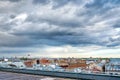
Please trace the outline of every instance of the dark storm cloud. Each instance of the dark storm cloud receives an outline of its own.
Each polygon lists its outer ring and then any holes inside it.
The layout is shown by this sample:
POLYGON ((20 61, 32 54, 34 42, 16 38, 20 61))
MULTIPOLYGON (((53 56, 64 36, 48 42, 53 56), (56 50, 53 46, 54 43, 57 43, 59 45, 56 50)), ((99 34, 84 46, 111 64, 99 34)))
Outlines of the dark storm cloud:
POLYGON ((66 44, 70 44, 76 46, 74 45, 79 45, 83 44, 85 45, 88 44, 86 45, 93 44, 95 43, 88 40, 91 38, 80 35, 78 36, 73 35, 72 37, 72 35, 70 36, 64 35, 66 36, 57 36, 52 38, 59 42, 64 42, 66 44))
POLYGON ((14 2, 18 2, 22 0, 0 0, 3 1, 7 1, 14 2))
POLYGON ((54 5, 53 3, 53 9, 55 9, 65 5, 65 4, 69 3, 70 0, 57 0, 53 1, 54 5))
POLYGON ((120 24, 119 21, 116 21, 115 24, 112 25, 113 28, 120 28, 120 24))
POLYGON ((46 4, 50 2, 49 0, 33 0, 33 4, 46 4))
MULTIPOLYGON (((84 6, 89 9, 85 12, 90 14, 86 14, 90 16, 96 15, 103 16, 102 14, 104 13, 105 14, 116 7, 118 7, 120 3, 120 1, 118 0, 113 0, 115 1, 111 0, 98 0, 100 1, 96 0, 92 1, 94 2, 88 3, 84 6)), ((109 17, 113 15, 111 12, 111 15, 108 15, 109 17)), ((104 17, 105 17, 105 16, 104 15, 104 17)))
POLYGON ((11 19, 14 19, 16 16, 12 14, 10 16, 11 19))
POLYGON ((80 21, 74 20, 75 21, 71 20, 59 21, 60 20, 46 18, 41 18, 35 17, 38 19, 33 20, 35 19, 28 19, 28 21, 37 22, 46 22, 50 24, 58 25, 62 27, 79 27, 84 25, 85 24, 78 22, 80 21))
POLYGON ((28 51, 26 50, 3 50, 5 51, 1 50, 0 49, 0 53, 9 53, 7 54, 13 53, 11 54, 16 53, 18 54, 19 53, 23 53, 34 52, 29 50, 28 51))
POLYGON ((67 20, 62 22, 54 20, 50 20, 44 19, 42 20, 45 21, 51 24, 60 25, 62 27, 77 27, 82 25, 82 22, 81 24, 79 23, 77 22, 79 21, 73 21, 71 20, 67 21, 67 20))
POLYGON ((90 7, 95 8, 99 9, 98 8, 100 9, 103 8, 108 4, 110 4, 114 5, 115 8, 115 6, 118 7, 115 5, 119 5, 120 3, 120 1, 118 0, 101 0, 97 1, 99 0, 95 0, 91 3, 86 4, 87 9, 88 8, 92 8, 90 7))
POLYGON ((51 0, 53 3, 53 9, 56 9, 64 6, 70 3, 75 4, 73 5, 78 5, 78 6, 82 4, 83 2, 84 4, 84 0, 51 0))
POLYGON ((9 0, 9 2, 3 1, 4 0, 0 1, 0 12, 1 10, 0 17, 0 36, 1 40, 0 41, 0 47, 31 47, 43 45, 56 46, 66 45, 77 46, 97 45, 102 46, 111 47, 120 46, 119 38, 120 28, 120 23, 119 25, 120 17, 119 19, 120 13, 120 5, 119 7, 120 1, 118 0, 89 0, 9 0), (9 10, 7 9, 10 8, 9 10))

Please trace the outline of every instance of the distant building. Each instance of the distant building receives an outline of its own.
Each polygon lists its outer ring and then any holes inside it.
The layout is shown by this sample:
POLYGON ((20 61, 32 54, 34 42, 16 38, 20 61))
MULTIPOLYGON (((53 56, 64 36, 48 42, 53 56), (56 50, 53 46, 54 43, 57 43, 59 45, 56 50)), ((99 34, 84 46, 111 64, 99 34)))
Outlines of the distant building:
POLYGON ((29 61, 25 61, 24 63, 26 67, 33 67, 34 64, 36 64, 36 60, 27 60, 29 61))

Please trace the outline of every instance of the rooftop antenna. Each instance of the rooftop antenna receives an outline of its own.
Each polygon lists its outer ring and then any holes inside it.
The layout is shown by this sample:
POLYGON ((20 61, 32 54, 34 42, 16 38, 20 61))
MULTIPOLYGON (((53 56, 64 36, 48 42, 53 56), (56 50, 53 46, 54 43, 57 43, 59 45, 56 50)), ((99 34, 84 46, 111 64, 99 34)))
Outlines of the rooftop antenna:
POLYGON ((30 52, 27 56, 29 59, 31 55, 30 56, 30 52))

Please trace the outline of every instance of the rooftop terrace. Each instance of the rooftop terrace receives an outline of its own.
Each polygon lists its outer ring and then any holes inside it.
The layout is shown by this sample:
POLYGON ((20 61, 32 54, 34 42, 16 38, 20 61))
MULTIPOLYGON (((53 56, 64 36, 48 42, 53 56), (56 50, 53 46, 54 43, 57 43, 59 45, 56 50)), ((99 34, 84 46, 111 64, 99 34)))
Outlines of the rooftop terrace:
POLYGON ((71 80, 71 79, 57 78, 54 77, 54 78, 46 76, 44 76, 33 75, 25 74, 14 73, 8 72, 1 72, 0 70, 0 80, 71 80))

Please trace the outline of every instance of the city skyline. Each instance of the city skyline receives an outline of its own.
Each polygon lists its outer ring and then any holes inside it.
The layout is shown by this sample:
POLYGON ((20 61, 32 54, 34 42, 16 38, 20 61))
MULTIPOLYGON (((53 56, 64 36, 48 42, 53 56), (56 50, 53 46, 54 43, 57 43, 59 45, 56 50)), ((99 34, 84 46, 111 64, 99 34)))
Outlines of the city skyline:
POLYGON ((0 0, 0 53, 1 57, 6 56, 4 57, 19 56, 25 56, 29 54, 33 57, 92 57, 115 57, 120 58, 120 22, 119 24, 120 18, 120 1, 118 0, 0 0))

